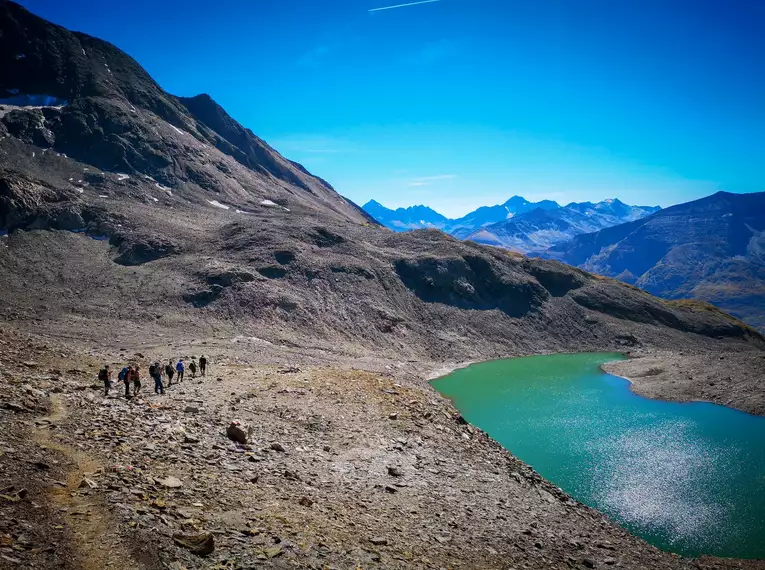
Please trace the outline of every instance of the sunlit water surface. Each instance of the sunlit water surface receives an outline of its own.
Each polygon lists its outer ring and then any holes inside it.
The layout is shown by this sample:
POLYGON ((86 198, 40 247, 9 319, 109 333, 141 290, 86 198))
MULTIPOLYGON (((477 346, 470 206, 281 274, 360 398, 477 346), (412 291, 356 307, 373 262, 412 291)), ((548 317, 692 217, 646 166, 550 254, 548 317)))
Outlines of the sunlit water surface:
POLYGON ((578 500, 604 512, 636 534, 660 548, 689 556, 704 554, 745 558, 765 558, 765 419, 710 403, 673 403, 643 398, 632 393, 626 380, 601 372, 601 364, 623 358, 618 354, 594 353, 529 357, 476 364, 434 381, 434 387, 452 400, 467 420, 487 432, 507 449, 578 500))

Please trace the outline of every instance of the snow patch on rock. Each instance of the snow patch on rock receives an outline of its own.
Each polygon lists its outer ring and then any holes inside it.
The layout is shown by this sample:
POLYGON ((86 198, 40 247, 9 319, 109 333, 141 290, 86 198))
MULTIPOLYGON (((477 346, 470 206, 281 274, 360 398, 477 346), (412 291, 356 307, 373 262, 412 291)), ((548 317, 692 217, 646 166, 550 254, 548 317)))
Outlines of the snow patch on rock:
POLYGON ((267 207, 275 208, 279 208, 287 212, 291 211, 288 208, 281 206, 270 200, 267 199, 260 201, 260 205, 267 207))

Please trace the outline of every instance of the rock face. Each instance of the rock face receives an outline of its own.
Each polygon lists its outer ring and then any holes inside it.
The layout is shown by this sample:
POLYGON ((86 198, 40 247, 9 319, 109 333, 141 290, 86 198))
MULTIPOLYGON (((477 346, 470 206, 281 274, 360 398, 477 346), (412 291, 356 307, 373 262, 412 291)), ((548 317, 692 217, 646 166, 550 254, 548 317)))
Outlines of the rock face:
MULTIPOLYGON (((0 230, 9 231, 0 248, 0 305, 33 322, 44 318, 47 327, 67 329, 74 313, 97 329, 130 330, 138 324, 171 327, 175 335, 182 324, 241 331, 264 342, 337 350, 345 347, 386 352, 400 358, 465 359, 554 350, 617 349, 625 338, 638 345, 697 342, 685 332, 762 343, 761 338, 722 313, 658 301, 630 287, 603 280, 556 262, 537 260, 453 238, 434 230, 394 233, 381 229, 368 215, 336 193, 331 186, 280 155, 206 96, 180 99, 163 91, 134 60, 109 43, 50 24, 9 1, 0 3, 0 97, 9 96, 16 103, 52 103, 38 108, 15 104, 0 119, 0 230)), ((505 216, 536 207, 544 207, 516 197, 500 208, 505 216)), ((491 209, 471 217, 477 223, 497 214, 491 209)))
POLYGON ((711 302, 759 328, 765 328, 765 193, 739 195, 721 192, 707 198, 669 208, 646 218, 575 238, 548 251, 546 255, 603 275, 612 276, 668 299, 693 298, 711 302))

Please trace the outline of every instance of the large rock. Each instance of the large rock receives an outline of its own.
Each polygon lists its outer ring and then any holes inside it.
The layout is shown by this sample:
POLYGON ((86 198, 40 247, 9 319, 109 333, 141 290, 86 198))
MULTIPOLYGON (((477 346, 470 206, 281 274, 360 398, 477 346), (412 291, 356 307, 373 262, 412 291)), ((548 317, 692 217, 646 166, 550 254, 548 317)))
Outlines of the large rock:
POLYGON ((206 556, 214 552, 215 548, 213 535, 210 533, 205 533, 193 535, 186 535, 179 533, 173 534, 173 541, 178 545, 189 550, 193 553, 200 556, 206 556))
POLYGON ((226 431, 228 438, 234 441, 243 445, 247 444, 248 438, 248 433, 242 427, 239 421, 233 421, 228 427, 226 431))

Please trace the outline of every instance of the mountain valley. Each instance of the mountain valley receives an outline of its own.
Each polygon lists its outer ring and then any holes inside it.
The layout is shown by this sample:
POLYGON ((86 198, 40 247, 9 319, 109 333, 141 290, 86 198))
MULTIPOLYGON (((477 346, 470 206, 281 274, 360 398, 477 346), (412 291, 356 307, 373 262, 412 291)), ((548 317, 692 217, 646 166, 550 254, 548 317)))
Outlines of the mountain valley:
MULTIPOLYGON (((163 90, 135 60, 108 42, 49 23, 8 0, 0 0, 0 472, 0 568, 128 569, 277 568, 588 568, 765 569, 765 562, 701 557, 693 560, 656 549, 596 511, 572 499, 463 418, 427 381, 471 361, 558 352, 608 351, 629 353, 635 389, 678 401, 705 399, 762 415, 765 338, 752 327, 704 302, 660 299, 629 284, 550 259, 535 258, 448 235, 483 229, 502 240, 523 231, 538 248, 554 243, 520 222, 527 216, 568 238, 587 212, 619 217, 645 215, 622 204, 530 204, 521 198, 453 222, 424 209, 401 212, 382 223, 416 231, 388 231, 366 205, 363 210, 240 124, 208 95, 177 97, 163 90), (161 397, 146 384, 140 396, 125 400, 118 385, 107 397, 96 379, 102 365, 148 364, 204 354, 212 360, 210 375, 174 385, 161 397), (703 382, 693 379, 704 357, 703 382), (568 230, 557 215, 568 211, 568 230)), ((588 268, 623 278, 623 268, 598 249, 570 242, 555 255, 588 268)), ((730 219, 709 213, 733 233, 757 223, 742 204, 730 219)), ((670 209, 627 223, 637 231, 674 216, 670 209)), ((749 237, 748 256, 759 250, 749 237)))

